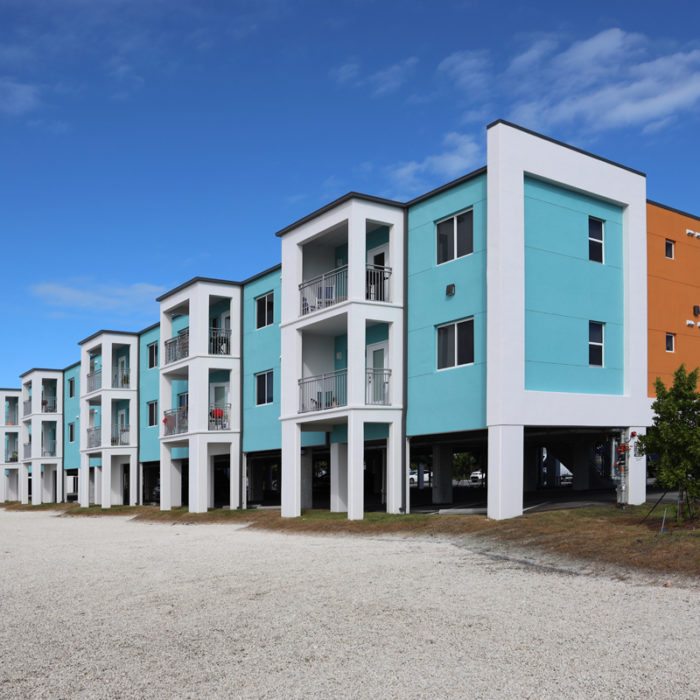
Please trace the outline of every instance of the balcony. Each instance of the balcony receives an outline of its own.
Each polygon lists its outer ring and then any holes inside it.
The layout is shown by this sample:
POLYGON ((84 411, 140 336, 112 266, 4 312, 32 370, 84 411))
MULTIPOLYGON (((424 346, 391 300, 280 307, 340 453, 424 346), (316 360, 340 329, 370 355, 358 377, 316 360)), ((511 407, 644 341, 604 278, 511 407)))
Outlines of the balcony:
POLYGON ((347 369, 311 377, 299 379, 300 401, 299 413, 319 411, 347 405, 347 369))
POLYGON ((300 297, 300 315, 304 316, 315 311, 327 308, 347 300, 347 281, 348 267, 346 265, 303 282, 299 285, 300 297))
POLYGON ((129 426, 118 426, 116 425, 112 427, 111 444, 113 446, 125 446, 129 445, 129 426))
POLYGON ((123 369, 117 369, 113 374, 113 382, 112 384, 113 388, 117 388, 128 389, 130 386, 130 370, 127 368, 123 369))
POLYGON ((376 301, 391 302, 390 288, 391 268, 372 264, 367 264, 366 269, 366 291, 365 298, 369 301, 376 301))
POLYGON ((42 457, 56 457, 56 440, 46 440, 42 445, 42 457))
POLYGON ((165 365, 185 358, 189 357, 189 330, 181 333, 176 337, 165 341, 164 345, 165 353, 165 365))
POLYGON ((32 458, 31 457, 31 447, 32 447, 31 443, 25 443, 23 446, 23 459, 27 460, 32 458))
POLYGON ((209 333, 209 354, 218 355, 231 355, 231 350, 230 341, 231 333, 231 329, 210 328, 209 333))
POLYGON ((102 370, 98 370, 88 373, 87 378, 87 392, 89 393, 101 389, 102 385, 102 370))
POLYGON ((6 456, 6 463, 17 463, 18 461, 18 453, 16 452, 12 452, 12 454, 6 456))
POLYGON ((6 412, 5 425, 10 426, 17 425, 18 421, 18 413, 15 405, 15 407, 6 412))
POLYGON ((366 382, 365 403, 368 405, 390 405, 390 387, 391 369, 366 369, 366 382))
POLYGON ((31 414, 32 403, 31 398, 24 401, 23 402, 23 416, 26 416, 31 414))
POLYGON ((57 410, 57 401, 56 397, 50 397, 42 399, 42 413, 55 413, 57 410))
POLYGON ((90 449, 100 447, 101 443, 101 427, 92 427, 87 429, 87 448, 90 449))
POLYGON ((186 433, 188 430, 188 409, 186 405, 178 408, 165 411, 163 420, 164 428, 163 434, 165 437, 177 434, 186 433))
POLYGON ((211 404, 209 407, 209 411, 208 430, 226 430, 230 429, 230 414, 231 404, 211 404))

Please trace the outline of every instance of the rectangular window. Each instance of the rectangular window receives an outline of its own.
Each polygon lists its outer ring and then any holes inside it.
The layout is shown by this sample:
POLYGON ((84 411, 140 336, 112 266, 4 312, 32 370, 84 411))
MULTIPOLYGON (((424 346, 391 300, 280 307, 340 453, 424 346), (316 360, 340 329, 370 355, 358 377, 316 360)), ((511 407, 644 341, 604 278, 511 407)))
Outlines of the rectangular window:
POLYGON ((271 370, 256 374, 256 405, 261 405, 273 403, 273 371, 271 370))
POLYGON ((75 395, 75 379, 73 378, 69 378, 68 382, 69 398, 73 398, 75 395))
POLYGON ((437 368, 442 369, 474 363, 474 320, 472 318, 443 325, 437 328, 437 368))
POLYGON ((671 353, 675 352, 675 334, 671 333, 666 333, 666 351, 671 353))
POLYGON ((589 321, 589 365, 594 366, 603 366, 604 348, 604 323, 589 321))
POLYGON ((158 401, 152 401, 147 403, 148 409, 148 427, 156 426, 158 422, 158 401))
POLYGON ((274 292, 270 292, 256 299, 256 330, 272 324, 274 319, 274 292))
POLYGON ((158 343, 154 342, 147 346, 148 350, 148 369, 154 368, 158 366, 158 343))
POLYGON ((589 216, 589 260, 594 262, 603 263, 603 221, 589 216))
POLYGON ((75 441, 75 424, 73 423, 69 423, 68 426, 69 430, 68 431, 68 438, 71 443, 75 441))
POLYGON ((473 210, 469 210, 437 223, 437 263, 440 264, 473 253, 473 210))
POLYGON ((665 257, 669 259, 674 259, 675 247, 675 242, 669 239, 665 239, 665 257))

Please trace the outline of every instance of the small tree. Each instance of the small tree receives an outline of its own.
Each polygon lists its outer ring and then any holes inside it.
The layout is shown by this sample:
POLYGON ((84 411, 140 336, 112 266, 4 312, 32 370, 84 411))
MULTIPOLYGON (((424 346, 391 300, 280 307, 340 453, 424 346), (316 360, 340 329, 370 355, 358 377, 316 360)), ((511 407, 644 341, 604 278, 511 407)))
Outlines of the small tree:
POLYGON ((657 483, 666 490, 679 489, 681 499, 687 502, 689 515, 693 518, 695 502, 700 499, 700 393, 697 389, 699 368, 688 373, 682 364, 674 374, 673 386, 668 390, 660 379, 656 380, 656 399, 652 405, 655 414, 652 425, 646 435, 639 439, 639 448, 643 454, 656 456, 657 483))

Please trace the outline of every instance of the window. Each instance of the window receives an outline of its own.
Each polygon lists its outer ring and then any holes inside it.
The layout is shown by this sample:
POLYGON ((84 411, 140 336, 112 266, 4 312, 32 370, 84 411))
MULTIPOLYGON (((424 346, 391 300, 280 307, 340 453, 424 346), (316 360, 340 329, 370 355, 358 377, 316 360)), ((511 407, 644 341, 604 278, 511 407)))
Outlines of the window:
POLYGON ((273 291, 256 299, 256 330, 272 324, 274 317, 274 296, 273 291))
POLYGON ((440 264, 473 253, 473 209, 462 213, 437 223, 437 263, 440 264))
POLYGON ((256 405, 261 405, 273 403, 273 371, 271 370, 256 375, 256 405))
POLYGON ((156 426, 158 422, 158 401, 152 401, 147 403, 148 409, 148 426, 156 426))
POLYGON ((603 323, 590 321, 589 324, 589 365, 594 366, 603 366, 604 325, 603 323))
POLYGON ((665 257, 669 259, 674 259, 675 247, 675 242, 669 239, 665 239, 665 257))
POLYGON ((603 221, 589 216, 589 260, 594 262, 603 263, 603 221))
POLYGON ((69 378, 68 383, 69 398, 73 398, 75 395, 75 379, 73 378, 69 378))
POLYGON ((75 424, 73 423, 69 423, 68 426, 68 438, 71 443, 75 441, 75 424))
POLYGON ((675 352, 675 334, 671 333, 666 333, 666 351, 671 353, 675 352))
POLYGON ((440 326, 437 329, 437 368, 442 369, 474 363, 474 322, 472 318, 440 326))
POLYGON ((154 342, 147 346, 148 352, 148 368, 154 368, 158 366, 158 343, 154 342))

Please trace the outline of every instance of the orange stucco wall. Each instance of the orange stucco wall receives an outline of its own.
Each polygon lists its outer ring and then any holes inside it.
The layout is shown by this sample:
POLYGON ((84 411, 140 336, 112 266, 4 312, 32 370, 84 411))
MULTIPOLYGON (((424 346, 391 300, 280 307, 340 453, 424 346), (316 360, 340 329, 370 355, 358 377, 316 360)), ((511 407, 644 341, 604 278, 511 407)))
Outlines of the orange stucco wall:
POLYGON ((693 307, 700 304, 700 238, 687 235, 687 229, 700 233, 700 218, 682 214, 648 202, 647 209, 648 318, 648 386, 649 396, 655 396, 654 382, 659 376, 667 387, 672 384, 674 372, 683 362, 690 371, 700 365, 700 316, 694 316, 693 307), (675 242, 674 259, 668 259, 665 254, 665 244, 667 239, 675 242), (666 333, 675 333, 675 352, 666 351, 666 333), (694 321, 694 327, 686 325, 688 320, 694 321))

